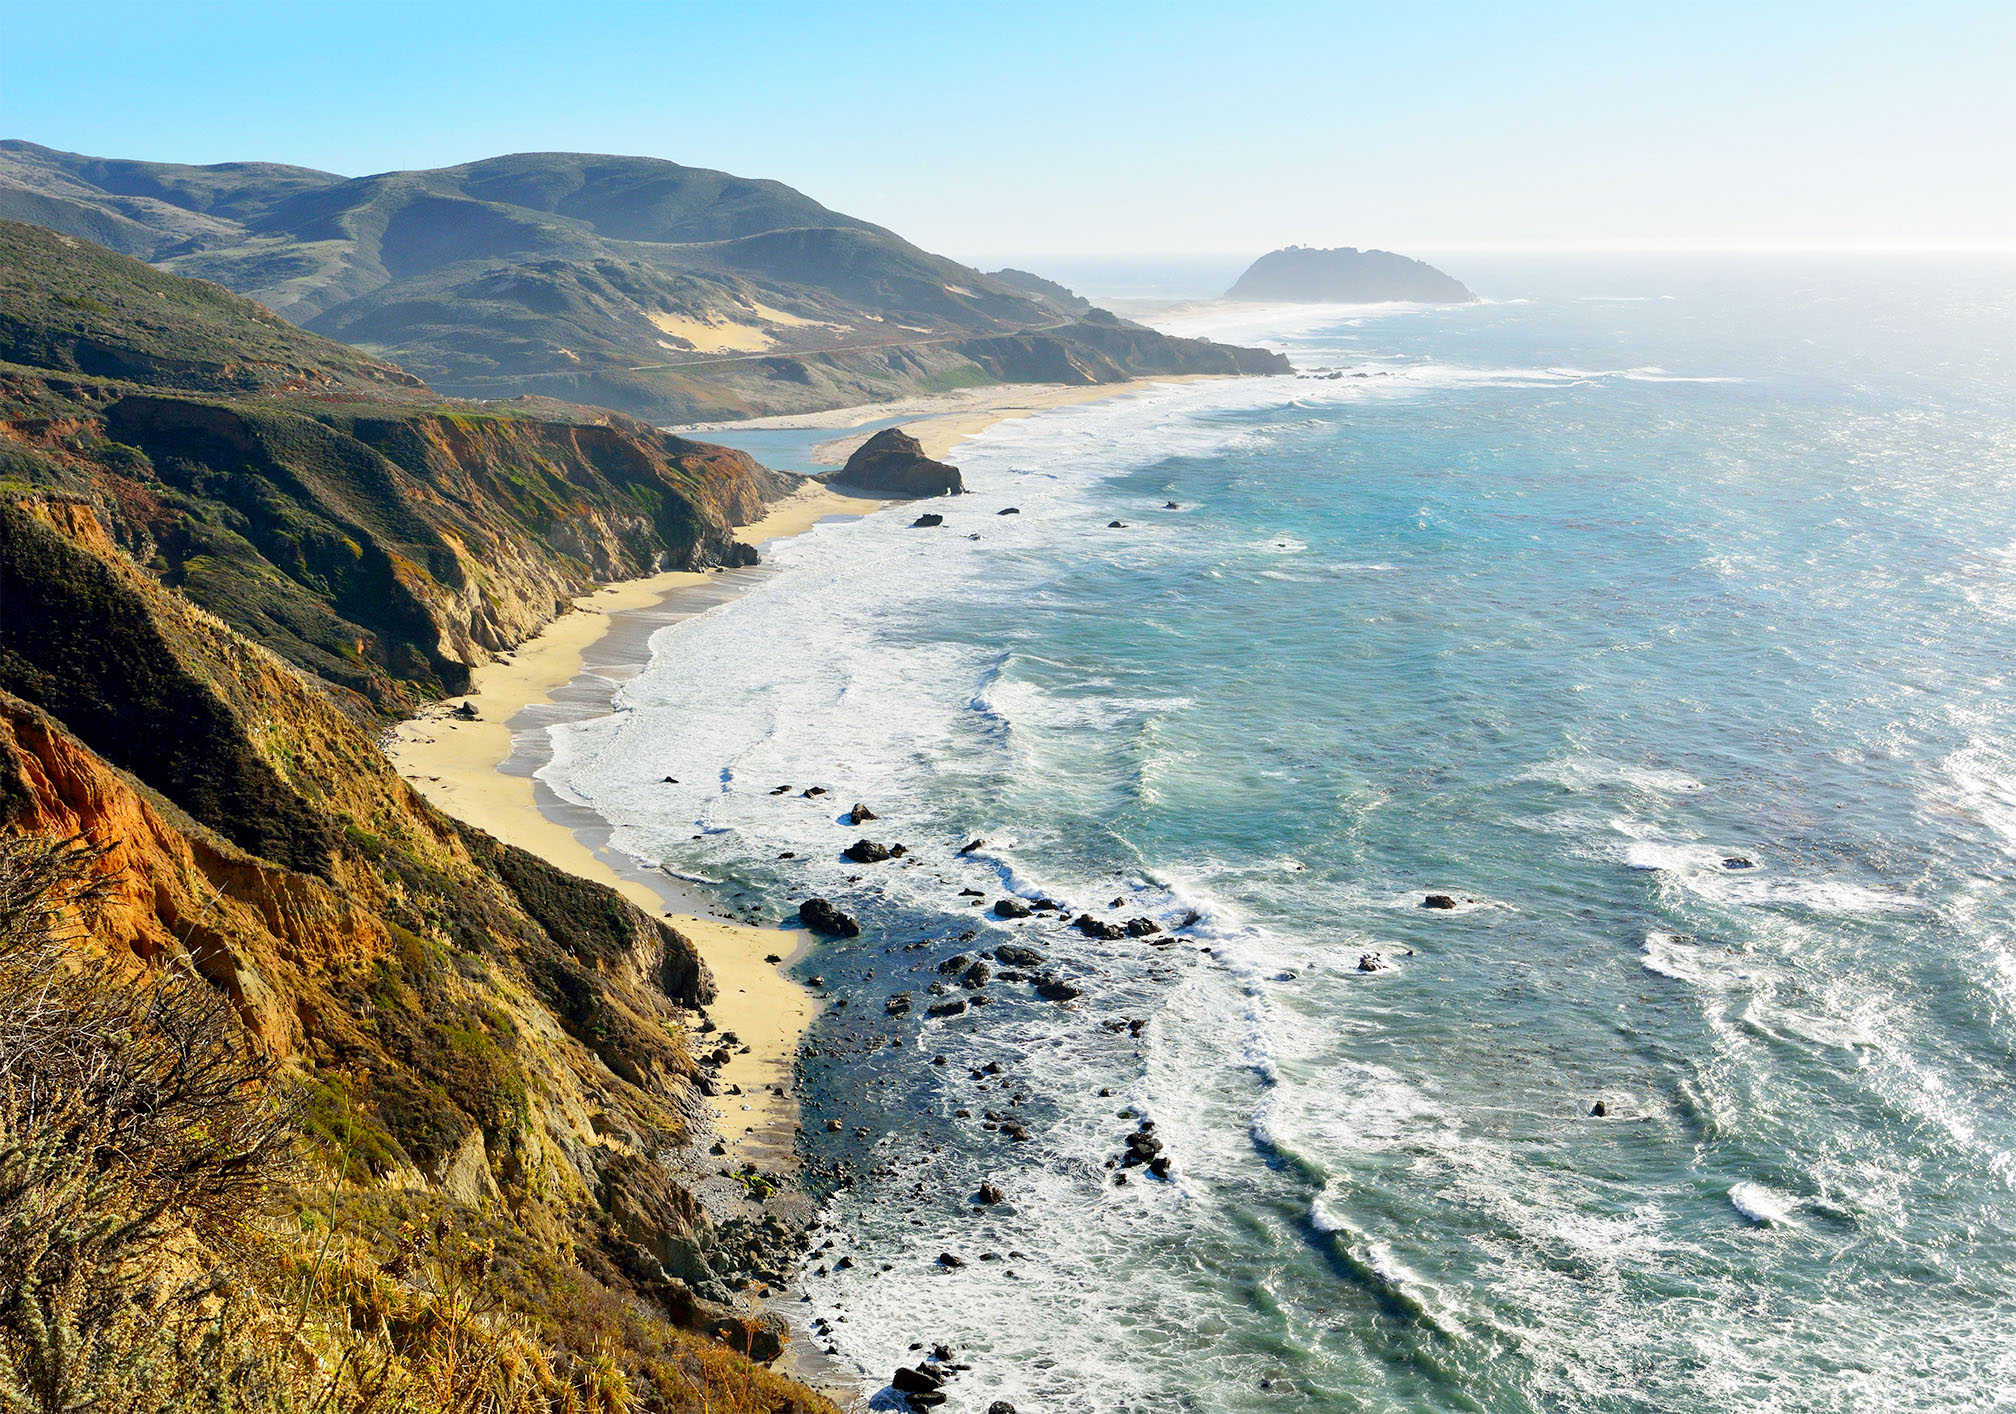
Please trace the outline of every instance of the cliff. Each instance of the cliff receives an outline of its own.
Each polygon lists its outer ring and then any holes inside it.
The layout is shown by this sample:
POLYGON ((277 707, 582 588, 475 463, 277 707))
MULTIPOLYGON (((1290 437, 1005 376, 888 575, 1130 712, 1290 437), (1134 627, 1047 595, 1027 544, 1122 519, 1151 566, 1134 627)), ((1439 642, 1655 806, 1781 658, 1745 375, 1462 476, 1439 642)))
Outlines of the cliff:
POLYGON ((1262 302, 1347 303, 1414 301, 1437 303, 1471 302, 1478 298, 1461 282, 1426 263, 1387 251, 1290 247, 1264 255, 1246 270, 1224 297, 1229 300, 1262 302))
POLYGON ((163 582, 344 692, 364 714, 400 714, 424 699, 466 690, 471 669, 536 632, 596 580, 753 561, 731 529, 756 517, 785 484, 741 453, 668 436, 618 414, 542 401, 479 405, 446 401, 399 369, 292 327, 249 301, 36 227, 0 223, 0 483, 67 492, 87 499, 117 543, 163 582))
MULTIPOLYGON (((96 841, 106 893, 88 948, 109 977, 185 962, 229 1001, 249 1049, 279 1059, 298 1093, 297 1122, 357 1212, 445 1222, 503 1245, 521 1279, 551 1284, 554 1303, 637 1302, 641 1311, 767 1359, 776 1332, 724 1305, 748 1280, 767 1280, 787 1224, 715 1176, 694 1145, 706 1135, 688 1029, 712 996, 712 979, 686 938, 618 897, 439 814, 403 783, 361 730, 300 673, 132 565, 82 500, 18 493, 0 501, 0 835, 96 841)), ((728 1370, 739 1386, 766 1391, 759 1407, 823 1408, 815 1398, 745 1364, 728 1370)), ((344 1235, 363 1251, 379 1241, 368 1224, 344 1235)))

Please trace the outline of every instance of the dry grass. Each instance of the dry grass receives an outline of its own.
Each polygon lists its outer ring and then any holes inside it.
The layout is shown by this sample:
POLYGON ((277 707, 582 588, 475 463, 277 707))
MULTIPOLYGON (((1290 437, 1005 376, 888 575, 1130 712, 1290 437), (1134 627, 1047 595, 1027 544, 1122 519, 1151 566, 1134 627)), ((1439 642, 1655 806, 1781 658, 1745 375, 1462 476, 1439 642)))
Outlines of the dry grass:
POLYGON ((190 1414, 217 1410, 264 1414, 657 1414, 831 1411, 820 1398, 707 1339, 679 1330, 508 1225, 429 1195, 392 1195, 330 1177, 292 1125, 288 1084, 252 1046, 225 1002, 195 975, 172 968, 140 978, 112 975, 87 945, 106 852, 78 840, 0 839, 0 1409, 10 1414, 190 1414))

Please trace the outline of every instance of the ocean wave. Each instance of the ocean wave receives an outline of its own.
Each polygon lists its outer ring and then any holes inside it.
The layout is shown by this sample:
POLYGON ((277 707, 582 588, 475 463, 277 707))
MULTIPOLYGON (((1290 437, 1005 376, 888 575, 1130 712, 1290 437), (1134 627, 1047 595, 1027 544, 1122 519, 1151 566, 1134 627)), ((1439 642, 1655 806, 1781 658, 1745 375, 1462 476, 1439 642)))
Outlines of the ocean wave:
POLYGON ((1761 1184, 1752 1182, 1739 1182, 1728 1190, 1728 1199, 1737 1212, 1754 1224, 1762 1226, 1785 1226, 1790 1224, 1798 1205, 1797 1200, 1761 1184))

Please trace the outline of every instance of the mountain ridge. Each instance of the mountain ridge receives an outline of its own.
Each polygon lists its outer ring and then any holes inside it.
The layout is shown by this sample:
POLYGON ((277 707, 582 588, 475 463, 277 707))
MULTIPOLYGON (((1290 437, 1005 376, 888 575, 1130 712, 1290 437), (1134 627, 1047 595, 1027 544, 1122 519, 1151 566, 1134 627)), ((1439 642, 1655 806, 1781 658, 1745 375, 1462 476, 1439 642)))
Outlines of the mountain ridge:
POLYGON ((599 154, 520 153, 444 168, 347 177, 279 164, 239 163, 201 167, 86 157, 12 139, 0 143, 0 216, 48 226, 245 294, 298 324, 400 365, 448 394, 484 398, 549 393, 668 423, 800 411, 988 381, 1104 381, 1159 372, 1286 372, 1279 356, 1214 344, 1208 351, 1146 330, 1117 356, 1083 357, 1090 306, 1052 283, 1012 271, 997 278, 919 248, 884 227, 831 209, 781 183, 650 159, 599 154), (1036 357, 1003 358, 1001 338, 1043 345, 1036 357))

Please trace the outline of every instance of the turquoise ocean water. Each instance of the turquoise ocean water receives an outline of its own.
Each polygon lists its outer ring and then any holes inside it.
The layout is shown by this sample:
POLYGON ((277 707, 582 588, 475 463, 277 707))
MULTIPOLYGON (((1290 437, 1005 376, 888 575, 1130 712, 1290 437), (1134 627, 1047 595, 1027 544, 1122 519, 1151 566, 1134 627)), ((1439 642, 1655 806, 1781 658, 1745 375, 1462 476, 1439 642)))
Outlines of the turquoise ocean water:
POLYGON ((1327 308, 1198 316, 1181 329, 1283 348, 1300 376, 1188 384, 1001 425, 958 454, 972 488, 932 531, 891 513, 781 543, 750 593, 666 631, 608 718, 557 729, 549 782, 613 821, 619 847, 726 888, 772 920, 819 892, 861 916, 867 933, 805 960, 836 997, 805 1058, 806 1160, 830 1181, 836 1244, 808 1266, 799 1307, 872 1389, 934 1341, 974 1367, 948 1384, 951 1409, 1094 1410, 1831 1410, 1991 1408, 2016 1388, 2016 271, 1991 262, 1451 260, 1488 302, 1462 308, 1327 308), (961 1016, 926 1019, 927 1004, 976 996, 937 964, 1016 942, 1084 990, 1068 1008, 995 980, 961 1016), (1000 922, 959 890, 1055 897, 1104 918, 1152 917, 1159 937, 1099 942, 1050 921, 1000 922), (1108 1169, 1143 1116, 1172 1160, 1168 1181, 1108 1169), (861 867, 837 854, 859 835, 910 846, 904 860, 861 867), (883 818, 857 831, 835 817, 858 799, 883 818), (1008 1200, 981 1212, 966 1198, 984 1178, 1008 1200))

